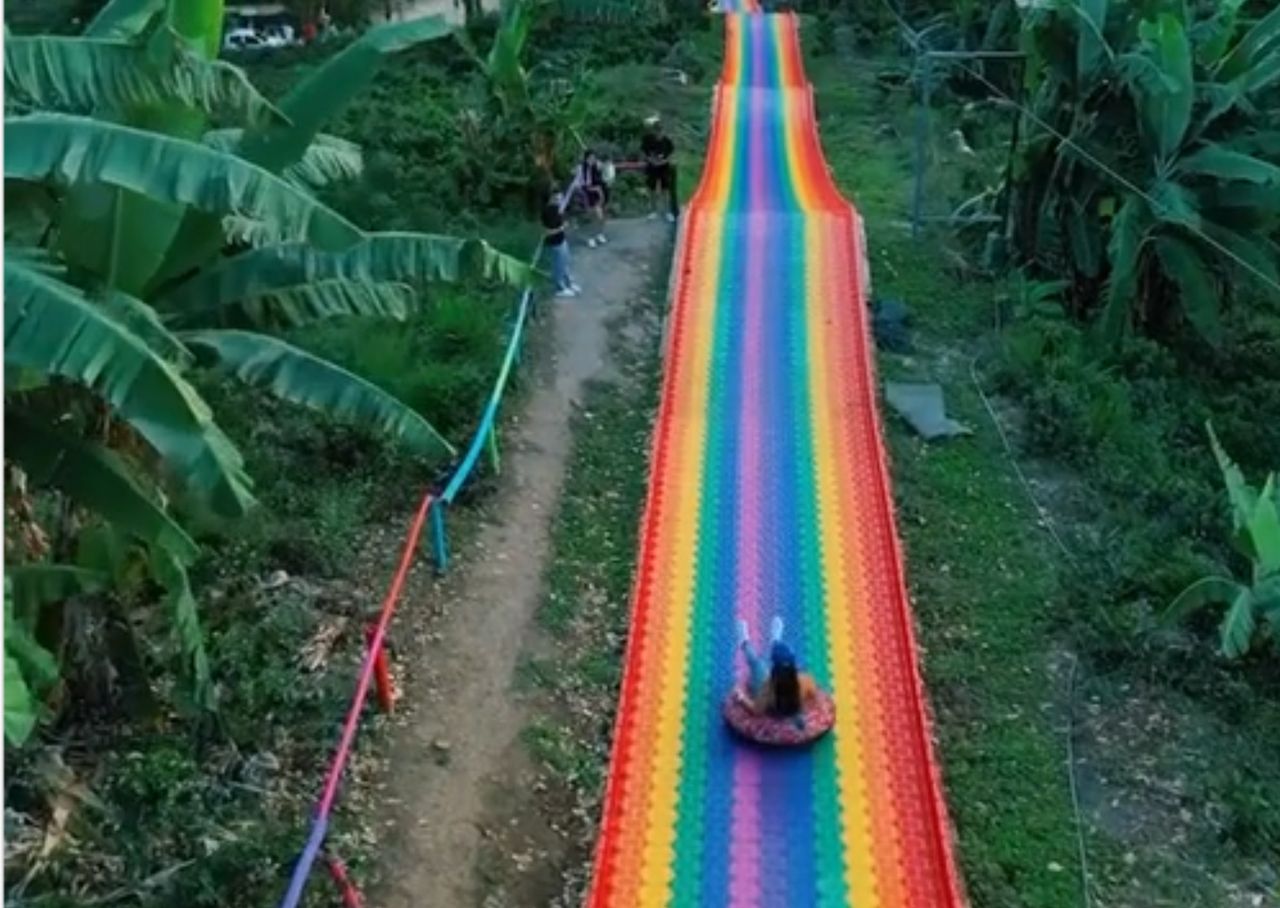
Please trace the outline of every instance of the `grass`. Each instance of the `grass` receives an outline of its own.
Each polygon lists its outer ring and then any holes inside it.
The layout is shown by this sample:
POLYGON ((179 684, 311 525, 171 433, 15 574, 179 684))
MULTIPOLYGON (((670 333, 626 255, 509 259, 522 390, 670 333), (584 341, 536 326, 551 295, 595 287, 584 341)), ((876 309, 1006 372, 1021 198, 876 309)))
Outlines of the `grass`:
MULTIPOLYGON (((1198 426, 1207 415, 1231 425, 1242 462, 1277 449, 1274 424, 1244 416, 1280 387, 1271 356, 1242 369, 1223 365, 1276 344, 1263 318, 1235 325, 1230 356, 1139 348, 1121 368, 1101 366, 1086 340, 1060 325, 1032 323, 998 336, 991 327, 1017 291, 1011 283, 968 279, 950 248, 964 254, 967 245, 937 231, 912 241, 903 225, 910 197, 913 114, 903 91, 881 91, 876 75, 901 66, 897 60, 819 55, 810 60, 825 151, 837 180, 865 217, 876 297, 903 299, 911 309, 919 350, 913 356, 880 355, 881 374, 938 381, 944 388, 950 414, 976 431, 970 439, 924 444, 891 417, 889 431, 896 494, 930 694, 936 707, 948 797, 959 836, 961 862, 975 906, 1055 906, 1081 903, 1073 807, 1066 775, 1069 664, 1080 659, 1074 708, 1081 801, 1095 896, 1112 904, 1228 906, 1237 893, 1273 893, 1280 843, 1264 818, 1280 796, 1280 775, 1267 755, 1280 746, 1275 671, 1265 660, 1230 667, 1213 658, 1209 642, 1152 635, 1151 615, 1183 585, 1224 557, 1221 488, 1198 426), (1074 565, 1049 541, 970 377, 975 356, 979 380, 1008 394, 997 406, 1028 450, 1018 450, 1077 555, 1074 565), (1010 345, 1036 338, 1011 367, 1010 345)), ((976 146, 978 164, 945 150, 954 115, 942 104, 934 113, 930 191, 954 204, 971 192, 972 168, 1000 166, 1000 142, 976 146)))

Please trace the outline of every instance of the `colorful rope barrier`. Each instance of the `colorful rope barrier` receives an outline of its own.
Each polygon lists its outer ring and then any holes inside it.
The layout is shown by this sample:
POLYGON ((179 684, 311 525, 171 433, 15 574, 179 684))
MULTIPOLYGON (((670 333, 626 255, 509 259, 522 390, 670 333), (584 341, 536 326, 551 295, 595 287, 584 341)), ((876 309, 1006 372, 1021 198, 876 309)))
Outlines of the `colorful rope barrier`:
MULTIPOLYGON (((534 303, 533 289, 527 287, 519 298, 515 319, 500 369, 470 445, 440 494, 425 494, 409 528, 398 567, 375 624, 367 636, 366 651, 353 698, 313 816, 308 837, 294 869, 280 908, 297 908, 316 860, 321 855, 334 802, 356 735, 371 683, 376 681, 380 708, 385 712, 392 708, 393 686, 385 650, 386 635, 426 522, 430 520, 437 568, 442 571, 448 566, 448 545, 443 513, 475 470, 482 450, 488 445, 496 471, 498 463, 496 422, 501 401, 514 365, 518 362, 524 331, 534 303)), ((328 865, 347 905, 359 905, 359 895, 341 863, 330 857, 328 865)), ((579 184, 576 175, 567 187, 559 207, 563 213, 579 184)), ((535 266, 543 252, 540 240, 529 262, 535 266)))
MULTIPOLYGON (((730 15, 705 170, 680 232, 660 410, 655 431, 623 685, 589 905, 598 908, 661 906, 953 908, 964 904, 930 732, 895 524, 879 416, 867 311, 868 276, 860 217, 832 183, 818 142, 811 86, 805 81, 795 16, 730 15), (736 626, 742 618, 761 634, 775 613, 785 619, 787 641, 836 704, 833 732, 807 749, 768 751, 739 742, 720 719, 721 701, 739 679, 736 626)), ((727 0, 741 9, 755 0, 727 0)))
MULTIPOLYGON (((525 328, 533 305, 532 289, 526 289, 520 297, 511 336, 497 378, 470 444, 462 460, 445 486, 432 513, 432 538, 437 569, 443 571, 448 567, 449 553, 444 517, 445 508, 451 505, 473 472, 483 451, 488 447, 491 452, 495 473, 498 468, 498 448, 496 438, 496 423, 502 398, 513 367, 518 362, 525 328)), ((579 186, 579 181, 576 175, 564 191, 559 207, 561 214, 566 210, 579 186)), ((541 240, 532 257, 533 263, 538 260, 542 251, 541 240)))
POLYGON ((370 637, 354 694, 322 792, 314 812, 310 834, 294 870, 287 892, 281 904, 282 908, 297 908, 312 867, 322 848, 331 814, 343 773, 351 753, 356 734, 393 614, 409 571, 412 566, 421 534, 434 498, 429 494, 424 496, 415 514, 406 537, 399 563, 381 608, 378 620, 370 637))

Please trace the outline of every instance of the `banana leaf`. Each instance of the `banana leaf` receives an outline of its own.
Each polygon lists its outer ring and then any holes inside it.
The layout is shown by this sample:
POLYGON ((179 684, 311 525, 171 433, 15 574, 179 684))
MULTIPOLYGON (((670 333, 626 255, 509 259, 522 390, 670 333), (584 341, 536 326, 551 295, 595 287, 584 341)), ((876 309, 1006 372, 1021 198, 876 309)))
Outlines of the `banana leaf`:
POLYGON ((1220 343, 1222 331, 1219 309, 1220 294, 1212 271, 1195 246, 1184 240, 1171 236, 1159 236, 1153 244, 1165 273, 1172 278, 1179 290, 1179 302, 1183 312, 1199 334, 1213 344, 1220 343))
POLYGON ((1105 302, 1099 325, 1105 342, 1114 343, 1122 338, 1132 321, 1132 304, 1136 296, 1141 256, 1149 229, 1150 217, 1145 204, 1137 195, 1129 195, 1125 199, 1113 222, 1108 248, 1111 270, 1106 289, 1105 302))
POLYGON ((185 314, 194 311, 215 311, 234 303, 282 291, 297 292, 311 282, 356 281, 372 285, 392 282, 419 286, 433 282, 496 281, 518 287, 526 286, 533 277, 528 265, 497 250, 484 241, 432 234, 388 232, 367 234, 362 242, 341 253, 326 253, 302 244, 284 244, 257 248, 223 260, 218 265, 203 270, 165 295, 159 306, 190 324, 185 314))
POLYGON ((1216 69, 1216 77, 1220 80, 1231 80, 1243 74, 1265 55, 1280 45, 1280 6, 1276 6, 1265 16, 1253 25, 1221 60, 1216 69))
MULTIPOLYGON (((46 180, 62 185, 105 183, 165 202, 187 205, 215 214, 243 212, 263 221, 281 241, 307 241, 322 249, 344 249, 364 238, 354 225, 307 194, 278 177, 243 160, 193 142, 84 117, 59 114, 42 114, 5 120, 5 177, 29 180, 46 180)), ((78 237, 73 233, 63 238, 72 253, 78 237)))
MULTIPOLYGON (((359 145, 337 137, 325 134, 318 134, 298 161, 285 167, 281 173, 284 178, 297 185, 313 189, 322 188, 334 183, 358 178, 363 171, 363 156, 359 145)), ((244 135, 244 129, 218 129, 207 133, 201 139, 205 145, 230 153, 236 153, 244 135)))
POLYGON ((185 567, 171 552, 161 548, 152 549, 150 562, 152 573, 165 589, 174 634, 181 659, 181 674, 191 690, 196 705, 201 711, 210 712, 216 708, 216 698, 196 601, 192 593, 185 567))
POLYGON ((1250 155, 1215 144, 1207 144, 1193 152, 1180 157, 1175 166, 1176 171, 1192 175, 1208 177, 1223 181, 1243 181, 1256 184, 1273 186, 1280 185, 1280 166, 1250 155))
POLYGON ((242 456, 214 422, 208 406, 179 373, 136 335, 95 306, 76 289, 25 264, 21 257, 5 256, 5 365, 29 368, 87 386, 114 408, 117 414, 147 440, 179 480, 202 495, 217 513, 239 517, 253 504, 250 480, 244 470, 242 456))
POLYGON ((181 338, 203 361, 252 386, 259 387, 280 398, 330 415, 339 420, 375 431, 398 440, 424 454, 455 453, 452 445, 415 411, 372 383, 344 369, 274 337, 250 332, 205 330, 182 333, 181 338))
MULTIPOLYGON (((452 32, 452 27, 439 16, 401 22, 390 22, 373 27, 341 52, 325 62, 287 94, 279 105, 290 121, 290 125, 253 130, 245 135, 238 154, 275 174, 301 160, 324 125, 334 119, 363 91, 370 85, 390 56, 427 41, 444 37, 452 32)), ((210 260, 222 245, 222 229, 217 220, 197 212, 188 212, 151 286, 160 286, 210 260)))
POLYGON ((356 316, 388 318, 403 321, 414 307, 418 295, 412 286, 395 282, 371 282, 343 279, 308 279, 295 284, 256 288, 248 295, 206 307, 190 306, 174 314, 172 322, 179 330, 206 327, 272 329, 279 330, 301 326, 325 319, 356 316))
POLYGON ((87 114, 105 109, 120 110, 169 102, 255 124, 287 121, 283 114, 255 89, 241 70, 224 62, 204 60, 192 53, 176 33, 166 29, 147 48, 120 41, 43 35, 11 38, 5 41, 4 65, 7 94, 37 107, 87 114))
POLYGON ((1146 51, 1156 65, 1171 82, 1171 86, 1152 91, 1149 85, 1137 86, 1136 96, 1146 134, 1155 153, 1163 160, 1171 159, 1180 145, 1189 125, 1195 97, 1190 43, 1183 25, 1175 15, 1165 12, 1154 21, 1142 21, 1139 31, 1147 46, 1146 51))
POLYGON ((111 0, 98 13, 85 30, 85 37, 124 40, 135 38, 142 34, 167 7, 169 0, 111 0))
POLYGON ((116 528, 148 544, 169 550, 185 563, 192 563, 198 552, 198 546, 167 511, 154 493, 148 492, 120 455, 100 444, 37 422, 15 412, 7 415, 8 441, 5 453, 22 466, 34 483, 59 489, 75 502, 101 516, 116 528))
MULTIPOLYGON (((94 186, 76 186, 69 192, 60 221, 60 241, 69 261, 103 279, 112 287, 140 297, 166 257, 188 208, 182 203, 151 197, 124 187, 94 186)), ((141 33, 122 36, 145 45, 149 59, 164 60, 172 55, 175 41, 191 56, 214 62, 220 48, 223 8, 222 0, 173 0, 165 5, 163 27, 154 29, 149 21, 141 33)), ((203 110, 177 101, 162 101, 156 103, 98 110, 99 117, 150 132, 194 142, 206 128, 208 118, 203 110)), ((119 7, 122 17, 142 20, 148 13, 127 2, 119 7)))
POLYGON ((102 590, 109 584, 110 577, 103 573, 68 564, 40 563, 13 566, 7 569, 6 578, 12 580, 14 617, 33 633, 41 608, 47 604, 62 602, 74 595, 102 590))

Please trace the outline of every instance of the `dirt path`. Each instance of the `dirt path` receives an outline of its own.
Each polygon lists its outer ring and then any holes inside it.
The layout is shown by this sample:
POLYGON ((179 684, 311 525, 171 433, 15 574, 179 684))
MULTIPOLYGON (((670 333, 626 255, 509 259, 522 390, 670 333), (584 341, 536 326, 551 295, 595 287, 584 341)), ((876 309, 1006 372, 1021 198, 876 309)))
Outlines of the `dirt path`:
POLYGON ((573 272, 585 289, 582 297, 545 306, 551 322, 544 350, 535 352, 537 375, 517 423, 507 431, 500 491, 487 521, 457 567, 434 595, 449 606, 428 637, 424 660, 407 683, 406 700, 415 712, 392 740, 387 788, 394 828, 387 832, 382 889, 370 903, 381 908, 458 908, 478 902, 476 864, 493 787, 512 783, 525 767, 518 736, 529 720, 528 710, 511 688, 518 662, 537 634, 533 619, 541 598, 541 576, 549 551, 549 528, 561 490, 571 446, 570 417, 587 381, 610 370, 607 324, 651 285, 650 266, 668 234, 664 226, 639 220, 611 224, 612 243, 600 250, 574 249, 573 272))

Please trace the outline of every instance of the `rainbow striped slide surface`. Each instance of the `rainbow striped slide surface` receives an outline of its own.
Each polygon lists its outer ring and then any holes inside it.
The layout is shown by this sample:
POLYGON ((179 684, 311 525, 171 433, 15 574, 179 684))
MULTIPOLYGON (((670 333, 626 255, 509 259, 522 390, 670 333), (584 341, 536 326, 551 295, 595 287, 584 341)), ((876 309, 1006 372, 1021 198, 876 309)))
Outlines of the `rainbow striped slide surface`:
POLYGON ((822 156, 794 16, 729 15, 723 77, 716 93, 707 163, 678 240, 664 384, 654 443, 620 710, 589 906, 595 908, 649 906, 944 908, 963 905, 918 670, 879 422, 866 308, 867 279, 860 218, 835 189, 822 156), (735 650, 737 618, 748 620, 758 641, 775 613, 785 617, 787 641, 837 703, 835 731, 808 750, 764 751, 736 741, 721 721, 721 703, 743 668, 735 650))

